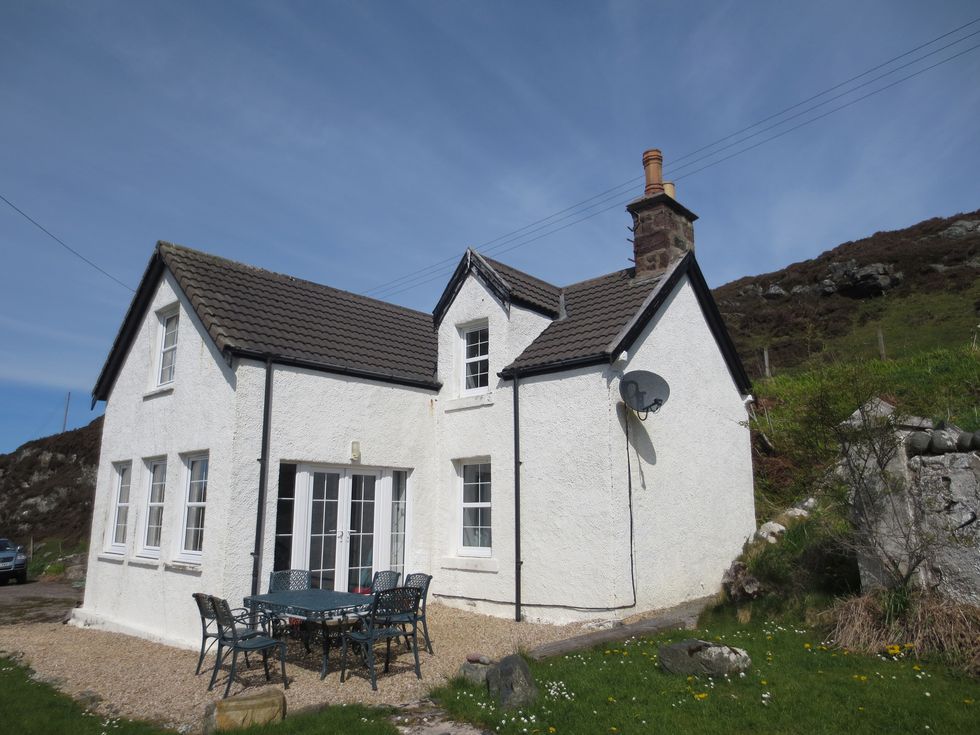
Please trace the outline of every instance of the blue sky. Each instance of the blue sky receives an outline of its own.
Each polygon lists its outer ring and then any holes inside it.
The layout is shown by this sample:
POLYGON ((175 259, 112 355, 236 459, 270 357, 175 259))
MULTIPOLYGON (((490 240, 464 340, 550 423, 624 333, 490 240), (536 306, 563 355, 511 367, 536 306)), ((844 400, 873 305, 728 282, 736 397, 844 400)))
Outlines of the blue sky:
MULTIPOLYGON (((494 256, 560 285, 625 267, 631 254, 622 204, 641 192, 641 151, 660 146, 670 179, 671 161, 980 16, 980 5, 966 1, 728 2, 53 2, 4 0, 0 13, 0 193, 126 284, 136 285, 157 240, 163 239, 361 293, 517 229, 627 181, 597 216, 494 256)), ((711 285, 776 269, 873 232, 980 207, 980 49, 725 162, 678 180, 678 199, 702 218, 695 225, 698 257, 711 285)), ((0 201, 0 453, 60 428, 65 395, 72 392, 69 426, 88 423, 90 391, 132 295, 127 290, 84 265, 0 201)), ((387 298, 425 311, 433 308, 446 278, 438 271, 435 279, 387 298)), ((862 90, 866 92, 980 42, 980 35, 862 90)), ((571 222, 575 216, 525 236, 524 241, 571 222)), ((979 23, 916 55, 980 29, 979 23)))

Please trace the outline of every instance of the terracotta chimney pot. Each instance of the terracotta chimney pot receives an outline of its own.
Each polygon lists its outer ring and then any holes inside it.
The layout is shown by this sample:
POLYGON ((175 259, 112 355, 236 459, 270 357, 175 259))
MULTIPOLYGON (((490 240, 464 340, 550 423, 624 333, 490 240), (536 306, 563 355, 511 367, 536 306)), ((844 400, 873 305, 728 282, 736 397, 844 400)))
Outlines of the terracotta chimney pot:
POLYGON ((643 165, 645 173, 646 184, 645 189, 645 196, 652 196, 664 192, 664 188, 662 180, 662 164, 663 158, 660 149, 651 149, 644 152, 643 157, 643 165))

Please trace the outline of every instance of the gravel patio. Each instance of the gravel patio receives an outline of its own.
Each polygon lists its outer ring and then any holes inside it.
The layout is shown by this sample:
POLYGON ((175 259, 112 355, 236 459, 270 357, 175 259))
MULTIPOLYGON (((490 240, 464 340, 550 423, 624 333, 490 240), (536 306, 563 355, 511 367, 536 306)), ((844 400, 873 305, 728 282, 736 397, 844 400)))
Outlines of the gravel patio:
MULTIPOLYGON (((0 654, 14 655, 61 691, 91 703, 97 711, 133 719, 148 720, 186 731, 199 730, 207 703, 221 698, 228 668, 220 673, 214 692, 206 692, 210 670, 194 676, 198 652, 174 648, 133 637, 47 622, 0 625, 0 654)), ((387 675, 379 672, 378 691, 372 692, 365 667, 355 666, 352 679, 339 683, 339 654, 331 650, 330 671, 324 681, 319 680, 320 651, 317 645, 309 655, 298 641, 290 641, 286 667, 291 687, 286 692, 288 712, 311 706, 354 702, 398 706, 420 701, 430 689, 453 677, 467 654, 475 651, 495 658, 582 633, 582 625, 550 626, 488 617, 433 603, 428 606, 429 625, 435 653, 431 656, 420 647, 421 681, 414 676, 411 653, 402 646, 387 675)), ((275 666, 272 683, 266 684, 260 661, 253 663, 251 670, 242 669, 232 686, 231 695, 257 691, 266 686, 283 687, 275 666)))

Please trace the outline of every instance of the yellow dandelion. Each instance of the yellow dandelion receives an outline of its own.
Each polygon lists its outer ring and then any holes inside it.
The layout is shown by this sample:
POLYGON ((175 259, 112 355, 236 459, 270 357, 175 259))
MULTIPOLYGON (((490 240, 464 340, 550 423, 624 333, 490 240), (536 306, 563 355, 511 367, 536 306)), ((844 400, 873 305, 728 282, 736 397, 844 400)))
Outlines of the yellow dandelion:
POLYGON ((897 656, 901 651, 901 647, 895 643, 891 645, 887 645, 885 649, 887 654, 891 656, 897 656))
POLYGON ((707 692, 698 692, 693 695, 695 699, 695 700, 702 701, 705 699, 709 696, 707 692))
POLYGON ((614 726, 609 728, 609 732, 612 733, 618 733, 619 731, 617 727, 614 726))
POLYGON ((614 703, 617 701, 613 696, 609 696, 606 700, 610 703, 614 703))
POLYGON ((549 726, 548 728, 548 732, 549 734, 553 734, 557 732, 557 729, 553 726, 549 726))
POLYGON ((767 680, 764 680, 764 679, 760 681, 760 683, 762 686, 766 686, 768 684, 767 680))
POLYGON ((812 647, 812 645, 808 642, 803 644, 803 648, 807 650, 810 650, 812 647))
POLYGON ((963 700, 964 704, 969 705, 970 705, 974 704, 974 700, 970 698, 968 698, 963 700))

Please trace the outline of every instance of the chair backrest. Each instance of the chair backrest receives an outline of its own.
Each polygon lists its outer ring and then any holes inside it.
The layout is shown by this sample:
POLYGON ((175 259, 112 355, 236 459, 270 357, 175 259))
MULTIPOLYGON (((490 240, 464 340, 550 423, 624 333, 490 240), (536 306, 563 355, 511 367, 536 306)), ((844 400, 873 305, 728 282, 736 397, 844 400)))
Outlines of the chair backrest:
POLYGON ((210 596, 208 598, 214 612, 214 616, 217 622, 219 636, 223 639, 227 639, 237 643, 238 637, 238 632, 230 606, 226 599, 210 596))
POLYGON ((383 621, 394 616, 408 614, 417 615, 422 591, 413 587, 396 587, 375 593, 367 623, 368 632, 373 631, 379 621, 383 621))
POLYGON ((423 613, 425 612, 427 595, 432 576, 421 572, 408 574, 405 579, 404 586, 416 588, 420 590, 421 596, 421 609, 423 613))
POLYGON ((311 589, 312 585, 312 576, 309 570, 290 569, 290 570, 271 571, 268 592, 273 592, 311 589))
POLYGON ((213 607, 210 603, 206 594, 198 592, 192 595, 197 605, 201 619, 202 625, 205 629, 215 618, 213 607))
POLYGON ((400 571, 377 571, 373 578, 370 590, 371 594, 395 588, 400 577, 400 571))

